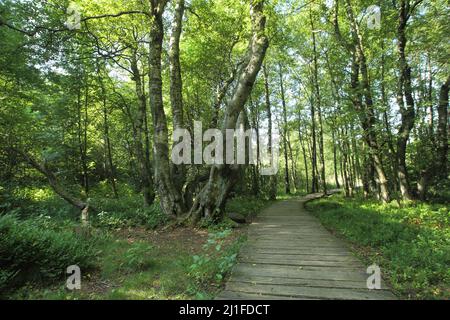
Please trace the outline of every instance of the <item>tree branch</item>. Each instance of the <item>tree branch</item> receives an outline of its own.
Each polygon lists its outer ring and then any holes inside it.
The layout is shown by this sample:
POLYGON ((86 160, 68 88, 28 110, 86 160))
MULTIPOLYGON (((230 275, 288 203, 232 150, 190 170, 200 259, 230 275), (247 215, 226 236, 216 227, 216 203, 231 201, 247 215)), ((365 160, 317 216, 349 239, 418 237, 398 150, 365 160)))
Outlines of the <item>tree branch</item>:
MULTIPOLYGON (((14 26, 6 21, 0 16, 0 27, 4 26, 10 29, 27 35, 31 37, 35 36, 38 31, 42 30, 49 31, 54 33, 58 32, 71 31, 74 31, 66 27, 58 29, 54 29, 43 26, 37 26, 32 30, 27 30, 18 28, 14 26)), ((129 11, 125 11, 113 14, 106 14, 94 16, 86 17, 80 20, 80 22, 86 22, 90 20, 108 18, 113 18, 120 17, 124 15, 137 14, 143 14, 150 17, 149 13, 144 11, 136 10, 129 11)))

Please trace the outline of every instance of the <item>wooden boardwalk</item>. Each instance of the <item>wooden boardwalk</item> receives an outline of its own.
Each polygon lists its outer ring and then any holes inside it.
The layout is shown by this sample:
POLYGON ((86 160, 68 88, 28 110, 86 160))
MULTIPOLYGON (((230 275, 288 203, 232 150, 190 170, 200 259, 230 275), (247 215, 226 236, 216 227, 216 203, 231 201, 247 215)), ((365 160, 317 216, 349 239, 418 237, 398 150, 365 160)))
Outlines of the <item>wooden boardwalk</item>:
POLYGON ((296 200, 290 200, 278 202, 263 211, 249 227, 248 240, 240 252, 237 263, 233 269, 224 291, 219 294, 216 299, 246 300, 309 299, 396 299, 390 290, 382 283, 381 290, 369 290, 366 283, 368 276, 365 266, 352 254, 344 242, 334 236, 325 229, 316 218, 307 213, 303 206, 306 201, 321 196, 316 194, 296 200))

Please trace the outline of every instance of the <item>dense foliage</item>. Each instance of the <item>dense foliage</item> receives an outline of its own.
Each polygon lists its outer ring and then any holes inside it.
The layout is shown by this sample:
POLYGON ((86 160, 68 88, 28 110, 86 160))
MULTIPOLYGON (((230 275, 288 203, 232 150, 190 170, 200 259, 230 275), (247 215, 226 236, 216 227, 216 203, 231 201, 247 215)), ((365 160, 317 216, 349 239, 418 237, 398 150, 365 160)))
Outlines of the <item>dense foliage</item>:
POLYGON ((92 269, 95 265, 95 258, 96 252, 93 246, 93 242, 69 232, 63 232, 51 229, 45 218, 38 218, 22 221, 11 215, 0 216, 0 263, 2 267, 0 271, 0 292, 7 292, 7 290, 20 285, 28 281, 41 282, 48 280, 62 279, 66 274, 66 268, 72 265, 77 265, 85 270, 92 269))
MULTIPOLYGON (((440 296, 448 262, 445 250, 450 197, 448 148, 449 42, 449 10, 447 1, 383 0, 375 4, 369 0, 250 0, 73 0, 6 0, 0 2, 0 216, 2 235, 0 282, 5 287, 36 280, 31 271, 36 269, 39 280, 58 278, 68 265, 79 264, 91 269, 93 252, 100 249, 104 254, 96 269, 111 271, 109 275, 139 274, 153 279, 150 260, 158 254, 173 258, 142 239, 144 244, 129 242, 116 232, 141 230, 171 234, 177 227, 206 228, 217 233, 236 225, 228 218, 231 213, 249 218, 274 199, 341 188, 349 199, 355 196, 365 197, 365 215, 358 215, 359 209, 335 212, 329 217, 356 242, 382 249, 391 267, 391 280, 400 292, 411 292, 411 297, 440 296), (212 163, 177 163, 171 158, 179 140, 172 141, 174 131, 195 134, 195 122, 221 133, 239 128, 256 129, 252 147, 269 152, 269 162, 258 155, 252 165, 247 156, 241 165, 220 162, 220 156, 243 156, 234 148, 211 148, 223 138, 214 136, 202 142, 193 138, 178 156, 196 159, 195 146, 216 160, 212 163), (262 171, 272 164, 279 170, 268 177, 262 171), (42 223, 52 223, 42 231, 42 223)), ((173 273, 191 272, 194 284, 175 275, 181 288, 167 280, 175 289, 162 297, 186 297, 186 287, 203 290, 205 283, 218 285, 233 262, 235 246, 226 251, 196 253, 195 264, 185 249, 173 273)), ((126 297, 142 283, 132 276, 126 286, 116 290, 116 297, 126 297)), ((159 295, 143 290, 146 297, 159 295)))

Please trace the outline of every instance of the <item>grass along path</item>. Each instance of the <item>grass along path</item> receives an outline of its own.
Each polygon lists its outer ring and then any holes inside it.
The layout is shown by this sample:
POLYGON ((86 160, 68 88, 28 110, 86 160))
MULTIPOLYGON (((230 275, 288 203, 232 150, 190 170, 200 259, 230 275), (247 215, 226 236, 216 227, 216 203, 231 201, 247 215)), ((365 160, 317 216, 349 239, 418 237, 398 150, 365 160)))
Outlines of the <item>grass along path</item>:
POLYGON ((395 292, 402 297, 408 299, 450 299, 450 217, 448 205, 414 203, 404 204, 402 208, 395 203, 383 205, 374 201, 359 199, 347 199, 340 195, 336 195, 331 197, 314 201, 307 204, 309 211, 321 221, 323 225, 340 237, 351 242, 354 251, 369 264, 376 263, 381 267, 383 275, 390 283, 395 292))

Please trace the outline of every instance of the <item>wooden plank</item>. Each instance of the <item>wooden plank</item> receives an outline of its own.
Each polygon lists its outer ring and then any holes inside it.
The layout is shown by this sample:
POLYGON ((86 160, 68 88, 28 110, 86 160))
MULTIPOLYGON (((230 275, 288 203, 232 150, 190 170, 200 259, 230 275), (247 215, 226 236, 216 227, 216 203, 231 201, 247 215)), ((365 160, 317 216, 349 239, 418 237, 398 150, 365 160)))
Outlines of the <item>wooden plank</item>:
POLYGON ((281 227, 289 229, 289 228, 294 229, 298 229, 302 228, 302 227, 311 229, 317 227, 318 229, 322 229, 318 224, 317 226, 313 224, 312 225, 310 224, 315 222, 307 222, 303 223, 295 222, 290 222, 286 220, 287 221, 278 221, 274 222, 268 221, 255 222, 251 224, 251 227, 256 226, 258 226, 258 228, 262 227, 271 228, 277 227, 281 227))
POLYGON ((321 251, 319 250, 334 249, 338 252, 349 253, 348 248, 345 244, 341 243, 336 243, 325 241, 318 241, 314 242, 313 240, 309 241, 305 239, 305 240, 298 241, 294 239, 292 240, 279 241, 275 240, 272 241, 267 239, 252 239, 247 242, 242 248, 270 248, 292 250, 312 250, 316 249, 319 253, 321 251))
POLYGON ((331 244, 346 248, 347 250, 348 246, 345 242, 337 241, 333 241, 332 239, 328 239, 311 236, 309 237, 304 237, 300 238, 287 236, 278 236, 268 237, 260 236, 258 237, 253 237, 249 238, 249 242, 259 242, 282 243, 288 243, 295 247, 302 247, 306 245, 310 246, 319 245, 329 245, 331 244))
MULTIPOLYGON (((235 282, 246 282, 256 284, 267 284, 280 285, 303 286, 313 287, 342 288, 346 288, 350 289, 352 288, 367 289, 366 281, 359 281, 323 279, 312 279, 292 278, 274 277, 252 276, 243 276, 233 275, 228 281, 235 282)), ((387 290, 388 288, 382 280, 381 285, 381 289, 387 290)))
POLYGON ((286 234, 317 235, 328 236, 330 235, 328 231, 324 229, 318 228, 304 227, 288 225, 282 226, 284 225, 269 225, 265 226, 249 226, 249 235, 256 234, 265 234, 263 233, 272 234, 278 234, 281 232, 289 232, 286 234))
POLYGON ((252 264, 271 264, 276 265, 299 266, 322 266, 333 267, 342 269, 343 268, 359 268, 359 269, 363 268, 362 264, 358 262, 354 261, 350 262, 351 261, 331 261, 311 260, 289 259, 279 259, 275 257, 271 259, 265 258, 256 258, 249 256, 244 256, 239 258, 239 261, 242 262, 252 264))
POLYGON ((300 239, 296 238, 282 237, 277 239, 275 238, 257 237, 259 238, 253 238, 249 240, 249 244, 256 243, 262 243, 260 244, 266 243, 272 245, 285 246, 282 244, 289 244, 289 247, 299 248, 316 247, 335 247, 345 249, 349 247, 343 242, 335 241, 324 239, 318 239, 313 237, 300 239))
POLYGON ((287 230, 283 228, 279 229, 270 229, 266 230, 259 228, 255 230, 249 229, 248 235, 252 237, 255 236, 260 236, 275 237, 282 236, 309 237, 315 237, 327 239, 333 239, 327 231, 323 230, 299 229, 287 230))
POLYGON ((338 248, 346 250, 344 246, 336 242, 332 242, 330 243, 326 242, 322 242, 312 243, 301 241, 293 241, 282 239, 255 239, 251 238, 253 239, 249 239, 247 243, 250 245, 256 244, 266 246, 264 245, 271 246, 280 246, 290 248, 296 248, 301 247, 305 248, 310 247, 322 247, 322 246, 338 248))
POLYGON ((282 233, 278 232, 274 233, 268 233, 264 234, 264 232, 259 233, 253 232, 248 232, 249 240, 261 237, 269 238, 269 240, 283 240, 287 238, 289 241, 295 239, 300 240, 304 238, 313 238, 327 240, 333 240, 336 242, 344 242, 337 239, 333 239, 327 233, 318 231, 316 232, 308 230, 309 231, 303 231, 299 230, 298 234, 292 233, 282 233))
POLYGON ((326 248, 298 247, 297 248, 293 247, 289 248, 285 247, 281 247, 250 245, 246 244, 242 249, 242 252, 255 252, 271 254, 271 253, 290 254, 313 254, 328 255, 335 256, 333 255, 342 256, 352 256, 349 252, 345 250, 331 250, 326 248))
POLYGON ((329 239, 335 238, 330 236, 329 232, 324 229, 315 229, 313 230, 304 228, 302 229, 292 229, 290 230, 285 228, 281 228, 277 229, 273 228, 263 230, 262 228, 257 227, 253 228, 251 226, 248 230, 248 235, 252 236, 254 235, 258 236, 259 235, 267 235, 271 236, 282 235, 308 236, 318 236, 323 237, 329 239))
POLYGON ((305 219, 314 220, 318 219, 312 216, 306 215, 305 215, 299 212, 302 209, 298 208, 300 209, 295 209, 292 211, 298 211, 296 212, 289 213, 285 212, 281 212, 275 213, 273 212, 265 214, 257 215, 259 216, 255 219, 258 220, 263 219, 267 217, 280 218, 298 218, 305 219))
POLYGON ((306 240, 307 241, 314 241, 327 243, 329 242, 333 243, 337 243, 346 245, 346 243, 342 241, 336 241, 332 239, 325 237, 326 236, 308 235, 297 236, 293 235, 280 234, 278 235, 249 235, 249 240, 259 240, 272 241, 277 240, 285 242, 290 242, 292 241, 300 245, 304 244, 306 240))
POLYGON ((302 216, 284 216, 277 215, 273 216, 268 216, 260 217, 253 223, 265 222, 263 223, 280 222, 286 222, 284 223, 293 222, 297 223, 310 222, 318 222, 318 220, 314 218, 310 217, 302 216))
POLYGON ((248 235, 252 237, 255 236, 262 236, 273 237, 284 236, 307 237, 314 237, 333 240, 331 239, 333 239, 330 235, 330 234, 324 231, 317 230, 309 231, 311 232, 306 232, 306 230, 291 230, 291 231, 283 229, 277 230, 266 230, 264 231, 260 229, 252 230, 251 229, 248 231, 248 235), (317 231, 319 232, 314 232, 317 231))
POLYGON ((302 232, 312 232, 316 231, 329 235, 328 231, 324 228, 320 226, 303 225, 299 225, 289 224, 288 223, 284 224, 278 223, 280 224, 267 223, 263 223, 265 224, 251 224, 249 227, 249 231, 258 230, 262 232, 264 231, 268 232, 275 231, 288 231, 301 233, 302 232))
POLYGON ((301 278, 318 279, 337 280, 366 281, 368 275, 363 272, 355 269, 336 270, 336 268, 328 267, 317 267, 307 266, 303 267, 287 266, 264 264, 250 264, 241 262, 234 267, 232 273, 233 275, 264 276, 269 276, 291 278, 301 278))
POLYGON ((265 284, 252 284, 241 282, 229 282, 226 287, 226 290, 238 292, 273 295, 277 296, 294 297, 307 298, 330 299, 334 299, 345 300, 349 299, 368 300, 385 300, 396 299, 389 291, 381 290, 356 289, 338 288, 307 287, 305 286, 288 286, 265 284))
POLYGON ((289 250, 294 251, 305 253, 310 253, 331 254, 340 254, 349 255, 348 251, 343 247, 319 246, 287 246, 289 245, 284 246, 281 244, 275 244, 256 242, 245 244, 245 248, 249 250, 262 249, 270 249, 281 250, 281 252, 288 252, 289 250))
POLYGON ((266 263, 264 264, 242 262, 238 264, 245 267, 249 267, 253 269, 257 268, 264 269, 275 269, 284 271, 288 271, 290 270, 295 272, 304 271, 309 271, 322 272, 329 273, 327 272, 346 273, 352 273, 349 269, 353 269, 357 270, 353 273, 362 275, 366 278, 369 276, 358 266, 353 266, 350 264, 344 268, 337 269, 332 266, 282 266, 275 264, 266 263))
POLYGON ((348 255, 344 256, 340 255, 329 255, 307 254, 296 254, 273 252, 275 253, 270 253, 250 251, 244 252, 242 250, 238 257, 256 258, 261 259, 270 259, 293 260, 308 260, 313 261, 336 262, 351 262, 349 263, 355 262, 360 263, 360 261, 354 257, 348 255))
MULTIPOLYGON (((272 295, 258 294, 250 293, 238 292, 227 290, 226 290, 222 292, 216 297, 216 300, 299 300, 299 298, 272 295)), ((317 300, 315 299, 304 299, 307 300, 317 300)))
POLYGON ((329 235, 329 233, 326 229, 319 225, 311 225, 313 224, 303 225, 286 224, 276 223, 278 224, 272 223, 263 223, 259 224, 251 224, 249 227, 249 233, 256 232, 277 232, 281 231, 286 232, 291 232, 299 234, 303 232, 313 232, 318 231, 324 234, 329 235))
POLYGON ((337 245, 342 247, 347 245, 344 242, 336 241, 332 239, 320 238, 312 236, 308 237, 304 237, 286 236, 281 235, 279 236, 274 236, 270 237, 266 236, 255 236, 251 238, 251 242, 262 242, 262 241, 274 243, 276 242, 281 243, 290 243, 296 246, 303 246, 308 243, 310 246, 319 245, 328 245, 332 244, 337 245))

